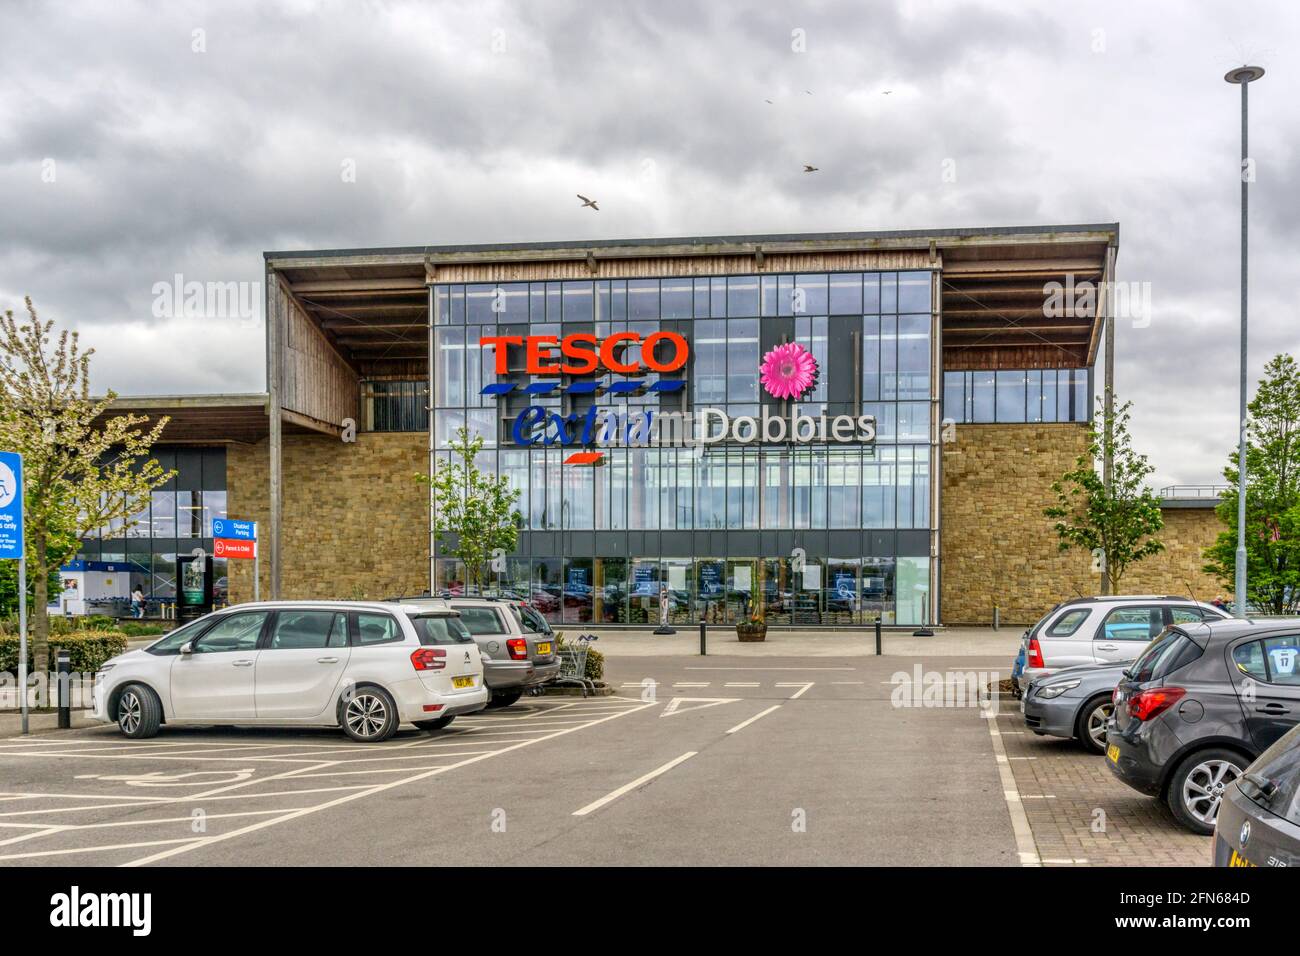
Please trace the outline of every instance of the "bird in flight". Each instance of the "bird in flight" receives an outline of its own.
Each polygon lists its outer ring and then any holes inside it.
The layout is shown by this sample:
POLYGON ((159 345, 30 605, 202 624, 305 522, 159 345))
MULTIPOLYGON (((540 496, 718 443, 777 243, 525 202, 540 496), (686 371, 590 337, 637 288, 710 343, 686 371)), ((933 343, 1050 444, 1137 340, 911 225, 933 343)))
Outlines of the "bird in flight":
POLYGON ((816 167, 811 165, 805 164, 803 168, 803 172, 807 173, 811 173, 819 171, 819 167, 816 167))
POLYGON ((765 99, 764 102, 770 105, 773 105, 773 101, 770 99, 765 99))
POLYGON ((599 211, 599 207, 596 200, 590 199, 578 193, 576 197, 582 200, 582 208, 589 207, 596 211, 599 211))

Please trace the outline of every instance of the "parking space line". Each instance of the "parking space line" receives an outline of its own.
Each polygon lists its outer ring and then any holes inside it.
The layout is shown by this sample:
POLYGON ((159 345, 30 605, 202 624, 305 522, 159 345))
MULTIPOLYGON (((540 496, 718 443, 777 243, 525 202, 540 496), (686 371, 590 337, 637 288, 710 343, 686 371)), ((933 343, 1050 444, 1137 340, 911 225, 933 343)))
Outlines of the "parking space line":
POLYGON ((26 859, 83 853, 104 852, 115 850, 141 848, 194 842, 191 838, 173 839, 127 843, 110 845, 90 846, 52 850, 36 851, 25 853, 0 855, 0 861, 26 859))
POLYGON ((723 687, 757 687, 762 686, 757 682, 726 682, 723 687))
POLYGON ((800 687, 800 690, 793 694, 789 699, 794 700, 799 698, 813 686, 814 682, 799 683, 795 682, 779 682, 774 685, 779 688, 784 687, 800 687))
POLYGON ((0 840, 0 847, 5 846, 13 845, 27 841, 41 838, 45 836, 61 832, 65 832, 65 828, 60 826, 46 826, 37 830, 14 837, 8 839, 0 840))
POLYGON ((658 768, 624 785, 595 801, 573 812, 572 816, 585 816, 597 810, 629 792, 670 770, 698 753, 692 750, 672 760, 658 768))
POLYGON ((368 787, 358 792, 343 795, 308 808, 294 810, 272 819, 258 822, 229 832, 206 837, 126 862, 123 866, 134 867, 147 865, 207 846, 342 805, 374 794, 421 781, 451 770, 485 760, 547 740, 552 739, 638 712, 654 705, 648 703, 638 706, 625 708, 618 712, 601 717, 581 726, 558 730, 549 736, 533 738, 492 752, 476 755, 448 766, 419 772, 400 779, 368 787))
POLYGON ((772 706, 737 725, 725 732, 728 734, 733 734, 783 706, 779 704, 772 706))
POLYGON ((1039 866, 1042 862, 1039 855, 1034 837, 1008 761, 1003 743, 993 720, 987 722, 995 757, 995 762, 1009 813, 1020 862, 1024 866, 1039 866))

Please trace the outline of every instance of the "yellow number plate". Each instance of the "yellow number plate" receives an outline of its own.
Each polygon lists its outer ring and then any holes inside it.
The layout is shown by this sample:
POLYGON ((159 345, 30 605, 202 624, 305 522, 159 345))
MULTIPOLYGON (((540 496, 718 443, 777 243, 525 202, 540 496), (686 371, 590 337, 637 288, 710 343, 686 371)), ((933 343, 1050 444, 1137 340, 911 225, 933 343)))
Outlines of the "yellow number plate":
POLYGON ((537 650, 539 655, 549 655, 551 652, 552 646, 550 642, 542 642, 537 644, 537 650))
POLYGON ((474 677, 470 676, 465 676, 461 677, 453 677, 453 686, 456 688, 465 688, 474 686, 474 677))
POLYGON ((1255 867, 1258 865, 1241 856, 1235 848, 1231 854, 1230 859, 1228 863, 1228 867, 1233 868, 1246 868, 1255 867))
POLYGON ((1120 753, 1118 746, 1113 744, 1108 747, 1107 754, 1107 758, 1113 763, 1117 764, 1120 753))

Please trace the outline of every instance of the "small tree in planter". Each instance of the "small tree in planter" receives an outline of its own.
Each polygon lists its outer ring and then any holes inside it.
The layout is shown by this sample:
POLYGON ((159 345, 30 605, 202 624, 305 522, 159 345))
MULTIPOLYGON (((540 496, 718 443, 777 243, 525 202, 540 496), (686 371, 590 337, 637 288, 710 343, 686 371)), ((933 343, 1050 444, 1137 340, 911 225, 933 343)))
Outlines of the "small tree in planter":
POLYGON ((759 611, 755 610, 747 620, 739 621, 736 626, 739 642, 756 642, 765 641, 767 626, 759 611))

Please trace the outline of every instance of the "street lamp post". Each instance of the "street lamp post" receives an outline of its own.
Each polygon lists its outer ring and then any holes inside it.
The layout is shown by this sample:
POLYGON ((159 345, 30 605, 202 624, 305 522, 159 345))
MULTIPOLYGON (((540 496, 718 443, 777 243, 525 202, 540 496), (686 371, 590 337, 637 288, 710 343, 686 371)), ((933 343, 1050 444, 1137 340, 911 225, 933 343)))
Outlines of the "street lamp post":
POLYGON ((1247 273, 1248 184, 1251 178, 1248 174, 1248 85, 1264 76, 1264 69, 1254 66, 1245 66, 1229 71, 1225 76, 1226 82, 1241 85, 1241 167, 1240 282, 1240 344, 1238 500, 1237 546, 1235 556, 1234 606, 1236 616, 1243 619, 1246 615, 1247 591, 1247 554, 1245 545, 1247 476, 1246 464, 1247 370, 1247 273))

